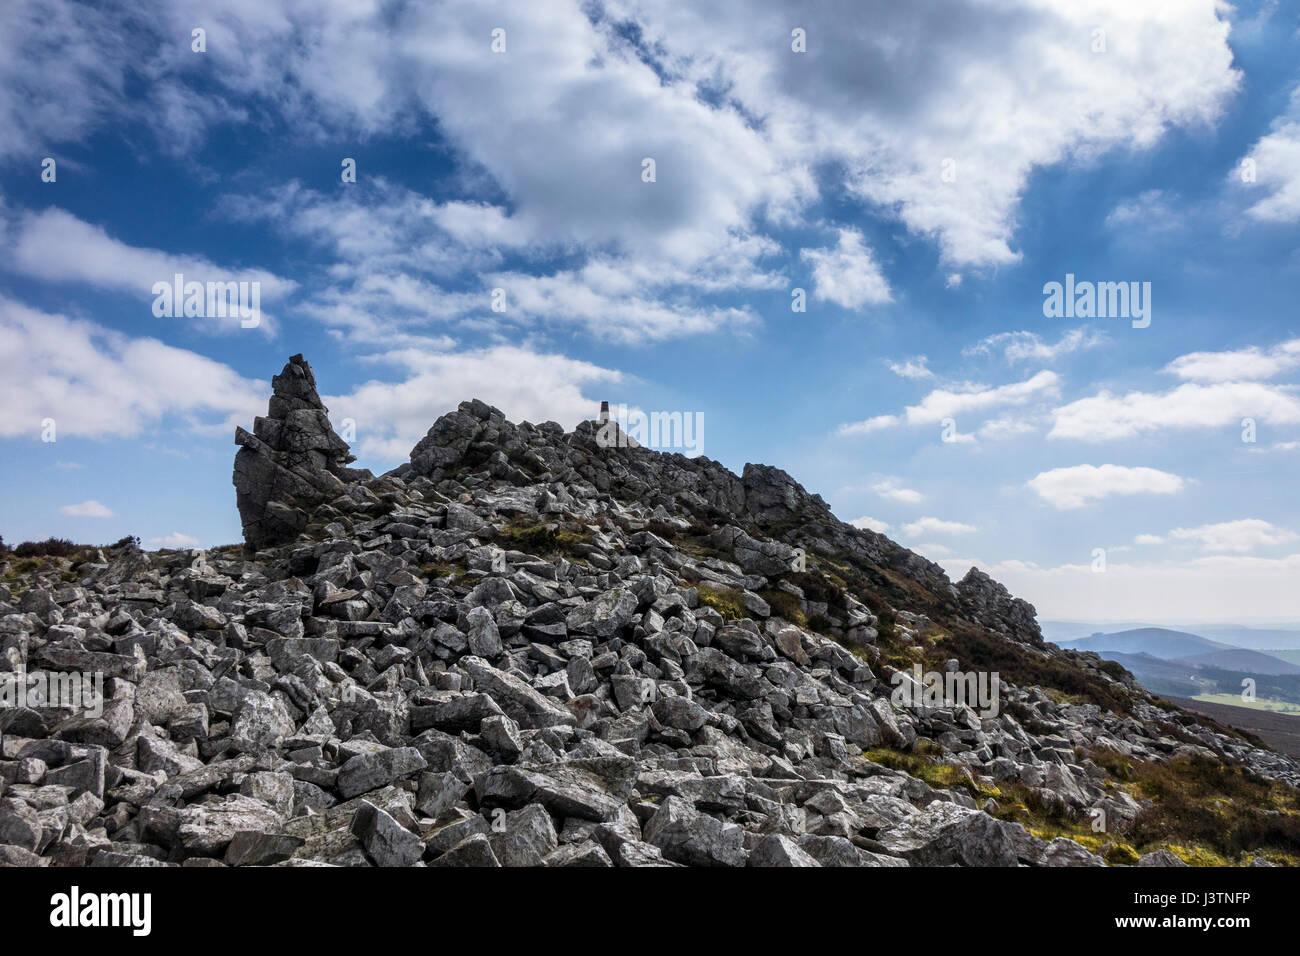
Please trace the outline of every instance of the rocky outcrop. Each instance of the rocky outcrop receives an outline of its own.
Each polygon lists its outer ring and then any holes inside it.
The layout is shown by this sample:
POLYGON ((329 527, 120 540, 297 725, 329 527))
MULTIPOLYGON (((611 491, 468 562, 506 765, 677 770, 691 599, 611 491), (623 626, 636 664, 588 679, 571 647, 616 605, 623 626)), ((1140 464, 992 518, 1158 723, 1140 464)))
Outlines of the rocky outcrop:
POLYGON ((237 427, 235 441, 241 447, 236 456, 233 477, 245 541, 253 550, 291 541, 305 529, 314 508, 341 495, 347 483, 371 476, 369 472, 346 467, 356 459, 349 452, 349 446, 332 430, 327 411, 318 394, 312 369, 302 355, 294 355, 275 379, 267 415, 255 418, 253 434, 237 427))
POLYGON ((970 618, 992 631, 1016 641, 1037 644, 1042 644, 1042 634, 1036 619, 1036 609, 1023 599, 1014 598, 1004 586, 973 566, 956 586, 962 606, 970 618))
MULTIPOLYGON (((307 364, 296 356, 277 379, 269 415, 240 441, 247 505, 246 523, 263 550, 211 549, 202 562, 175 550, 145 554, 126 544, 93 563, 14 569, 0 586, 0 693, 17 704, 0 709, 0 864, 95 866, 1093 866, 1140 859, 1134 849, 1102 856, 1063 836, 1047 842, 1013 819, 1030 803, 1068 821, 1102 810, 1117 841, 1147 805, 1079 749, 1102 748, 1118 760, 1228 762, 1286 786, 1300 783, 1300 764, 1165 708, 1076 655, 1034 642, 1032 609, 976 571, 956 585, 888 539, 847 527, 781 470, 751 465, 739 479, 715 462, 600 444, 591 422, 567 434, 556 425, 513 424, 483 402, 469 402, 437 422, 404 467, 378 479, 346 470, 347 449, 330 430, 307 364), (915 658, 956 624, 995 645, 1002 661, 1045 660, 1074 677, 1069 695, 1003 677, 996 712, 982 714, 962 702, 898 700, 893 662, 915 658), (104 674, 104 697, 90 710, 61 701, 17 699, 14 682, 29 673, 104 674), (1077 701, 1091 681, 1102 683, 1124 712, 1077 701)), ((1142 864, 1173 863, 1155 851, 1142 864)))

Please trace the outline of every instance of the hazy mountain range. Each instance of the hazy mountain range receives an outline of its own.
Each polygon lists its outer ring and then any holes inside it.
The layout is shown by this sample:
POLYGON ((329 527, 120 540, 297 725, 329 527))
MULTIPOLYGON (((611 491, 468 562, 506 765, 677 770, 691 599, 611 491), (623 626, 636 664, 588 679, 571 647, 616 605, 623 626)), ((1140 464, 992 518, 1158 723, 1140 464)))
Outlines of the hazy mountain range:
POLYGON ((1300 703, 1300 654, 1295 648, 1300 632, 1283 629, 1259 629, 1218 625, 1201 633, 1151 626, 1135 627, 1109 632, 1096 631, 1080 637, 1076 633, 1085 626, 1061 622, 1044 622, 1044 633, 1061 646, 1080 651, 1092 651, 1129 669, 1147 688, 1155 692, 1195 697, 1202 694, 1240 693, 1250 678, 1257 696, 1300 703), (1270 640, 1279 646, 1257 650, 1245 645, 1249 640, 1257 646, 1270 640))

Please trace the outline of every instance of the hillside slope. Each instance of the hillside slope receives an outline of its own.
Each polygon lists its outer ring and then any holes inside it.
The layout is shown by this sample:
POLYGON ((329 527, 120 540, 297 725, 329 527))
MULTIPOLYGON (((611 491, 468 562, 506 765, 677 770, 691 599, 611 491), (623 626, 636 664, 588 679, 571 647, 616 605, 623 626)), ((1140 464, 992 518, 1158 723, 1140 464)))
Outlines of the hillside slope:
POLYGON ((1300 851, 1300 763, 1153 699, 1118 665, 1041 642, 1033 608, 975 569, 960 581, 885 537, 838 522, 824 503, 775 467, 748 464, 739 477, 715 462, 627 447, 611 423, 516 425, 482 402, 467 402, 435 422, 405 465, 382 477, 350 468, 347 448, 329 427, 309 365, 297 355, 275 379, 269 414, 238 434, 235 489, 249 544, 197 554, 119 548, 70 559, 5 563, 0 625, 7 670, 100 671, 109 676, 101 715, 33 705, 0 713, 0 853, 7 862, 113 865, 595 865, 854 866, 1295 862, 1300 851), (935 673, 967 676, 986 693, 966 702, 923 694, 935 673))

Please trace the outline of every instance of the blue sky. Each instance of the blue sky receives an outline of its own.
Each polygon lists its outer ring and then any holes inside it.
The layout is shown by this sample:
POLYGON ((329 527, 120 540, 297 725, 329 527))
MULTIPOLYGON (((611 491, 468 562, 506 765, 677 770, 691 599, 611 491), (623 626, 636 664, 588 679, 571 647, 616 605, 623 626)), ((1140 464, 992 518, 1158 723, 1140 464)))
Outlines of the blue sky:
POLYGON ((978 563, 1050 617, 1102 620, 1300 620, 1300 392, 1300 19, 1286 5, 1032 0, 793 4, 754 0, 712 14, 677 4, 323 4, 281 1, 93 5, 15 2, 0 9, 0 247, 0 532, 8 543, 53 534, 96 543, 134 533, 154 545, 210 546, 239 539, 231 476, 234 427, 264 410, 271 376, 297 351, 311 360, 337 428, 350 418, 360 465, 393 468, 440 413, 478 396, 518 419, 576 424, 601 401, 703 415, 703 453, 738 471, 747 460, 776 464, 827 499, 840 517, 878 528, 959 574, 978 563), (153 288, 179 271, 189 280, 258 282, 262 309, 256 328, 218 317, 156 317, 153 288), (1150 283, 1150 320, 1045 317, 1044 286, 1070 274, 1081 281, 1150 283))

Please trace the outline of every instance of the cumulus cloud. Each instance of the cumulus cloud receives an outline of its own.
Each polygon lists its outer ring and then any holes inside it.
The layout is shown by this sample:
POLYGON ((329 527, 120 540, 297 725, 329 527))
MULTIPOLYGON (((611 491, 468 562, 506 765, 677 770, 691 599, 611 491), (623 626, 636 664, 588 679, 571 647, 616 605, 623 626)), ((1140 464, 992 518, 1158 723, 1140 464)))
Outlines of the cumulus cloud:
POLYGON ((951 389, 938 389, 929 393, 918 405, 906 407, 905 415, 908 425, 937 423, 964 413, 979 413, 999 406, 1024 404, 1037 399, 1054 395, 1058 390, 1060 379, 1055 372, 1041 371, 1027 380, 994 387, 974 385, 951 389))
POLYGON ((1024 417, 1016 417, 1006 416, 987 421, 979 428, 977 433, 980 438, 991 440, 1006 440, 1037 432, 1039 426, 1033 421, 1024 417))
POLYGON ((110 508, 95 500, 88 500, 80 503, 65 505, 60 508, 61 513, 71 516, 97 518, 112 518, 115 514, 110 508))
POLYGON ((44 418, 54 418, 58 437, 134 437, 173 414, 193 428, 231 433, 235 424, 246 422, 264 411, 268 383, 245 379, 225 365, 186 350, 169 346, 153 338, 133 338, 88 321, 37 310, 0 296, 0 437, 39 436, 44 418))
MULTIPOLYGON (((1152 146, 1171 128, 1211 124, 1238 87, 1222 5, 1213 0, 1135 6, 1111 0, 1012 0, 1004 4, 926 0, 903 4, 835 0, 801 12, 809 52, 798 56, 789 50, 790 17, 784 2, 763 0, 708 10, 660 0, 514 5, 502 12, 477 3, 324 5, 278 0, 210 6, 197 0, 148 5, 129 1, 109 16, 63 0, 18 1, 0 11, 0 142, 28 153, 36 143, 81 139, 115 119, 151 124, 163 149, 185 152, 219 134, 223 123, 253 121, 311 142, 350 142, 435 125, 464 182, 487 189, 412 207, 432 235, 409 250, 440 250, 447 265, 472 262, 501 249, 561 248, 580 264, 597 255, 618 268, 639 265, 684 277, 696 294, 716 282, 766 273, 757 263, 767 223, 802 224, 824 197, 848 195, 937 244, 943 262, 977 269, 1012 262, 1018 203, 1034 171, 1067 161, 1087 161, 1112 149, 1152 146), (188 49, 189 30, 202 21, 208 32, 208 53, 198 58, 188 49), (491 29, 505 24, 508 52, 491 52, 491 29), (1091 49, 1098 23, 1106 29, 1106 54, 1091 49), (144 97, 123 96, 135 77, 143 77, 144 97), (38 24, 48 44, 22 43, 38 24), (645 159, 655 162, 654 182, 641 178, 645 159)), ((889 283, 857 232, 846 227, 834 247, 809 251, 817 296, 853 309, 890 300, 889 283)), ((394 237, 380 225, 338 241, 382 244, 394 237)), ((662 283, 639 296, 677 305, 683 290, 662 283)), ((669 315, 660 328, 692 332, 701 318, 669 315)), ((732 322, 729 313, 703 311, 703 321, 732 322)))
POLYGON ((1080 508, 1093 501, 1116 495, 1157 494, 1172 494, 1181 491, 1184 485, 1184 479, 1174 474, 1147 467, 1131 467, 1108 464, 1097 466, 1087 464, 1048 470, 1037 475, 1026 484, 1045 502, 1060 510, 1080 508))
MULTIPOLYGON (((159 250, 133 246, 112 237, 102 228, 53 206, 38 213, 25 213, 12 229, 9 269, 29 277, 47 281, 76 282, 138 296, 142 301, 142 313, 155 321, 184 321, 204 330, 240 331, 241 317, 233 314, 226 318, 157 319, 153 317, 154 284, 161 282, 170 286, 178 273, 188 282, 257 282, 261 301, 278 301, 294 289, 295 283, 262 269, 232 269, 219 266, 204 257, 177 255, 159 250)), ((272 334, 276 326, 270 315, 261 314, 257 331, 272 334)))
POLYGON ((978 530, 975 526, 959 522, 943 520, 935 517, 927 516, 916 520, 903 526, 904 533, 909 537, 919 537, 932 534, 944 535, 972 533, 978 530))
POLYGON ((1258 549, 1287 543, 1297 539, 1297 534, 1261 519, 1242 519, 1233 521, 1208 524, 1190 528, 1175 528, 1168 533, 1172 540, 1195 543, 1205 551, 1220 552, 1247 553, 1258 549))
POLYGON ((900 377, 907 379, 929 379, 934 377, 934 372, 928 368, 927 357, 923 355, 897 362, 888 362, 890 370, 900 377))
POLYGON ((889 530, 891 526, 888 522, 868 516, 863 516, 851 520, 847 523, 858 529, 869 530, 879 533, 883 533, 889 530))
POLYGON ((977 355, 1001 352, 1008 362, 1034 361, 1039 362, 1051 362, 1066 354, 1097 346, 1106 340, 1104 334, 1085 327, 1070 330, 1054 344, 1045 343, 1041 337, 1031 331, 1017 331, 994 334, 963 350, 964 355, 977 355))
POLYGON ((1224 351, 1201 351, 1180 356, 1166 366, 1165 371, 1186 380, 1206 382, 1250 381, 1271 378, 1285 371, 1300 367, 1300 339, 1293 339, 1265 349, 1253 346, 1241 349, 1224 351))
POLYGON ((902 419, 893 415, 880 415, 862 421, 842 424, 837 427, 837 433, 846 436, 868 434, 875 431, 895 426, 901 423, 902 419))
POLYGON ((801 258, 811 264, 814 283, 814 299, 830 301, 846 309, 855 310, 865 305, 879 305, 893 301, 889 286, 871 251, 864 243, 861 233, 853 228, 840 229, 838 244, 834 248, 806 249, 801 252, 801 258))
POLYGON ((961 265, 993 266, 1019 258, 1011 246, 1017 202, 1034 170, 1069 158, 1088 159, 1116 146, 1150 146, 1171 126, 1203 124, 1216 118, 1240 82, 1227 41, 1229 26, 1212 0, 1169 5, 1029 0, 992 6, 923 0, 905 4, 830 2, 800 12, 799 25, 808 30, 808 54, 794 55, 777 38, 790 36, 789 6, 776 0, 736 5, 719 24, 715 8, 624 0, 608 6, 640 24, 646 47, 664 51, 663 61, 698 82, 726 83, 727 94, 764 119, 773 139, 790 150, 843 163, 846 187, 856 195, 894 211, 913 233, 934 238, 945 261, 961 265), (1092 30, 1105 25, 1106 53, 1092 52, 1092 30))
MULTIPOLYGON (((860 435, 906 423, 913 426, 938 423, 965 413, 983 413, 1001 406, 1019 406, 1037 400, 1055 397, 1058 392, 1060 379, 1056 373, 1044 370, 1023 381, 994 387, 972 384, 936 389, 927 394, 919 404, 906 407, 902 415, 880 415, 861 421, 838 425, 837 432, 842 435, 860 435)), ((959 441, 974 440, 969 434, 955 437, 959 441)))
POLYGON ((917 491, 902 486, 898 479, 892 478, 887 478, 873 484, 871 488, 875 493, 887 499, 907 504, 915 504, 924 500, 924 495, 917 491))
POLYGON ((711 331, 730 326, 740 328, 757 321, 757 316, 749 308, 696 306, 656 298, 652 285, 638 285, 628 290, 627 273, 610 262, 599 262, 578 270, 539 276, 516 272, 489 275, 486 281, 506 294, 507 312, 511 317, 553 319, 580 324, 596 337, 630 342, 662 339, 711 331))
POLYGON ((1209 385, 1189 383, 1161 393, 1134 391, 1118 396, 1104 390, 1095 396, 1074 401, 1053 410, 1049 438, 1062 438, 1096 442, 1134 437, 1164 429, 1181 429, 1238 426, 1245 417, 1269 424, 1292 424, 1300 422, 1300 404, 1291 387, 1273 386, 1250 382, 1227 382, 1209 385))
POLYGON ((1261 222, 1292 223, 1300 221, 1300 85, 1292 93, 1288 110, 1274 121, 1270 132, 1255 143, 1244 159, 1253 169, 1255 182, 1245 183, 1241 168, 1235 169, 1230 178, 1244 189, 1262 191, 1267 194, 1254 202, 1245 212, 1250 217, 1261 222))
POLYGON ((254 196, 228 195, 221 204, 225 213, 239 220, 264 222, 288 236, 304 239, 336 256, 326 286, 301 305, 300 311, 363 344, 383 344, 396 334, 404 344, 419 345, 431 326, 470 322, 485 331, 542 323, 581 327, 595 338, 631 342, 663 339, 752 325, 758 318, 748 307, 700 305, 697 298, 725 290, 786 288, 786 281, 757 264, 777 251, 776 243, 762 236, 728 235, 680 260, 649 252, 592 251, 577 267, 554 270, 549 261, 565 247, 553 233, 541 234, 498 206, 460 201, 438 204, 413 191, 379 179, 327 196, 295 183, 254 196), (524 261, 524 268, 501 269, 506 253, 524 261))

